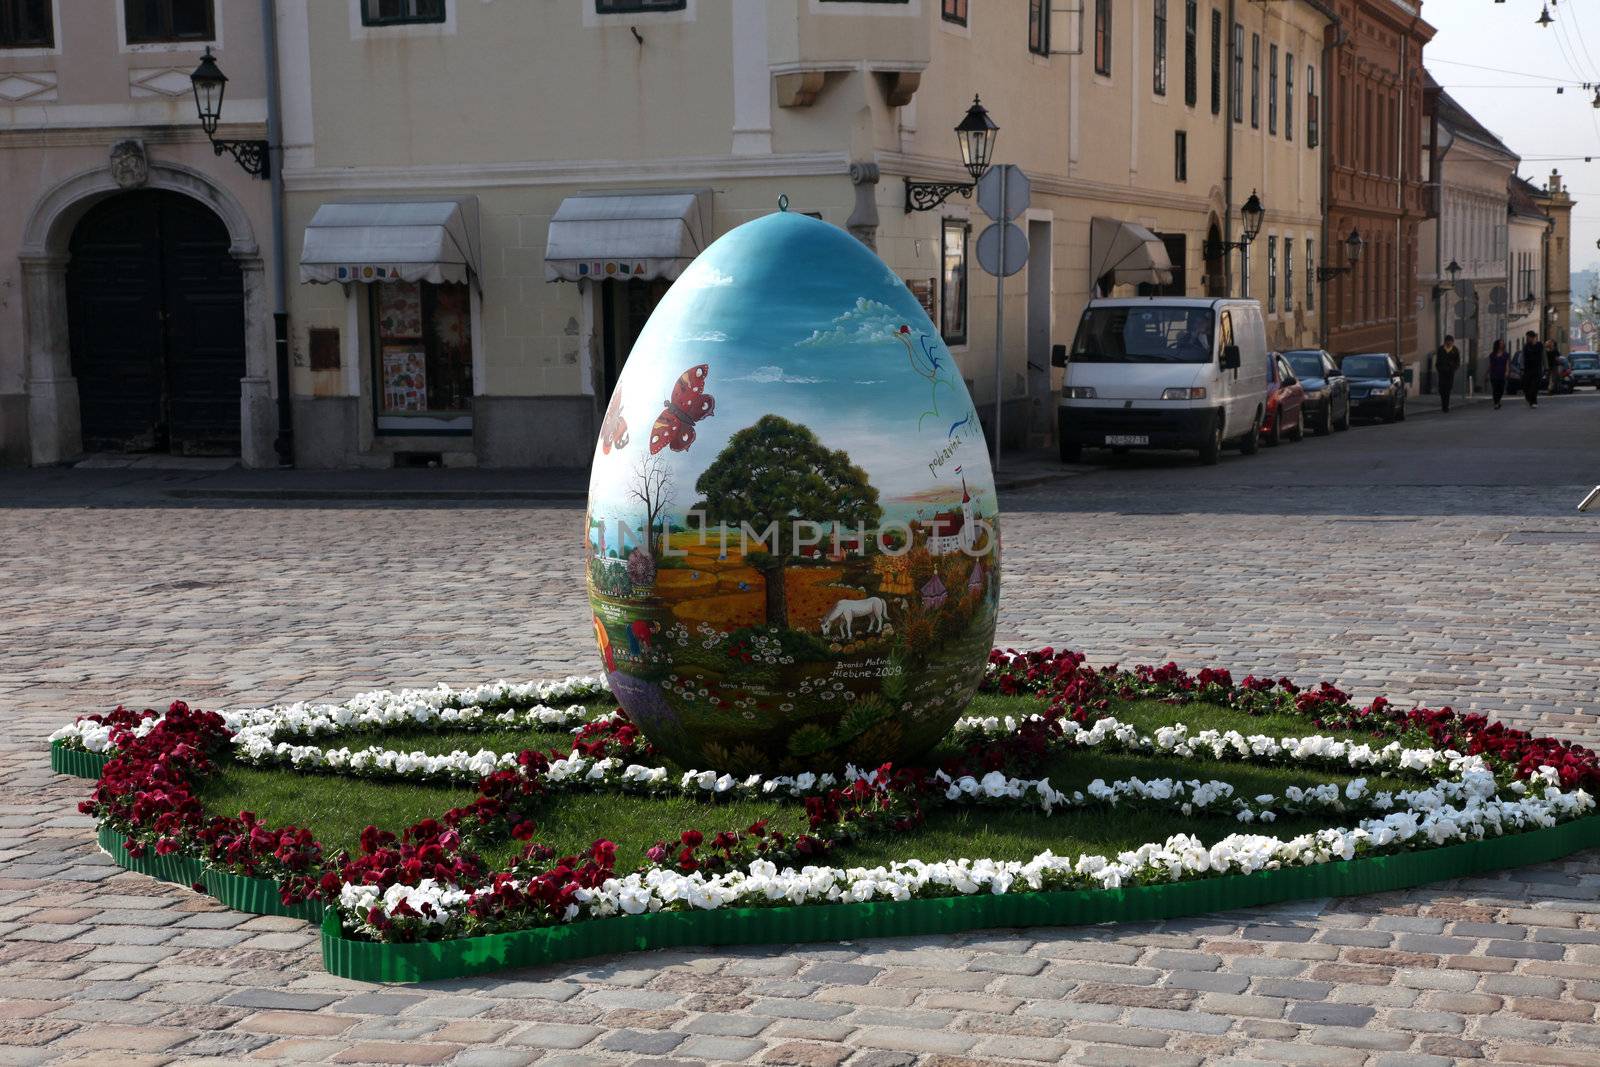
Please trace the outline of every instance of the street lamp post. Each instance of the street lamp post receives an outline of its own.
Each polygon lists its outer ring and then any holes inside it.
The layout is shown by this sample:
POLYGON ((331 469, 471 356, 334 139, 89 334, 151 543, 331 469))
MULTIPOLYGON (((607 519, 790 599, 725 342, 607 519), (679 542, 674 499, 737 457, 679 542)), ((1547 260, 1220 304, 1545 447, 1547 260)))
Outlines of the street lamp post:
POLYGON ((987 172, 992 162, 994 145, 999 129, 976 95, 964 118, 955 128, 964 167, 972 178, 971 182, 922 182, 905 179, 905 209, 907 213, 932 210, 938 207, 951 195, 958 192, 964 197, 970 198, 978 180, 987 172))
POLYGON ((198 67, 190 76, 200 122, 212 144, 216 155, 230 154, 246 172, 257 178, 271 179, 270 143, 265 140, 219 140, 214 136, 219 124, 228 79, 217 64, 211 49, 207 47, 198 67))
POLYGON ((1242 229, 1240 239, 1236 241, 1217 240, 1208 240, 1203 247, 1202 253, 1207 260, 1223 258, 1230 250, 1237 250, 1244 253, 1259 234, 1266 211, 1257 193, 1254 189, 1241 209, 1242 229))

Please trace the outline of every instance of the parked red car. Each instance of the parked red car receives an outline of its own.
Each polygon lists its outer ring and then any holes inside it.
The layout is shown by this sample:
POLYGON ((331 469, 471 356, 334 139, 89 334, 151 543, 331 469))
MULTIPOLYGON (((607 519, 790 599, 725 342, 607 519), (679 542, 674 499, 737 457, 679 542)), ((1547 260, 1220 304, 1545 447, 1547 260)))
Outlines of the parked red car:
POLYGON ((1272 352, 1268 361, 1269 382, 1266 410, 1261 429, 1262 438, 1267 444, 1277 445, 1287 436, 1291 440, 1298 441, 1303 439, 1305 430, 1305 395, 1302 387, 1281 353, 1272 352))

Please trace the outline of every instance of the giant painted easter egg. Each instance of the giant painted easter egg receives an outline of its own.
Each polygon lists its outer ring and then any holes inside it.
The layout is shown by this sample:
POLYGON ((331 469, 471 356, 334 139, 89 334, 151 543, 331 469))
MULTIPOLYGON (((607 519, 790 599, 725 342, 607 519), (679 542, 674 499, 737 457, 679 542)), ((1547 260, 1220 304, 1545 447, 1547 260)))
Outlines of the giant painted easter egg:
POLYGON ((998 506, 983 434, 959 369, 919 302, 890 268, 847 232, 802 214, 779 212, 739 226, 702 253, 667 292, 632 348, 606 413, 594 456, 586 524, 588 588, 596 636, 612 690, 631 718, 666 755, 686 767, 735 772, 816 770, 914 761, 944 736, 970 700, 984 673, 995 625, 999 572, 998 506))

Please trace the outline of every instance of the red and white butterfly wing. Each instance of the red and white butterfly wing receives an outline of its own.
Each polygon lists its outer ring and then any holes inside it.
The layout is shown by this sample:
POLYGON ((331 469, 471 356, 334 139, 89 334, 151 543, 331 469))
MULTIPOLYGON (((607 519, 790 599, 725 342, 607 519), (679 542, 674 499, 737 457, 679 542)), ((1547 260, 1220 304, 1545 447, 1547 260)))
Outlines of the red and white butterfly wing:
POLYGON ((672 405, 689 416, 692 420, 696 421, 714 414, 714 398, 704 393, 705 383, 708 372, 708 364, 701 364, 690 368, 680 376, 674 386, 671 401, 672 405))
POLYGON ((652 455, 657 454, 663 447, 669 447, 674 451, 686 451, 695 440, 696 432, 693 423, 685 420, 669 406, 655 421, 650 439, 649 450, 652 455))
POLYGON ((627 424, 620 411, 621 396, 619 387, 613 394, 601 427, 601 442, 603 454, 608 454, 614 448, 621 450, 627 446, 629 439, 627 424))

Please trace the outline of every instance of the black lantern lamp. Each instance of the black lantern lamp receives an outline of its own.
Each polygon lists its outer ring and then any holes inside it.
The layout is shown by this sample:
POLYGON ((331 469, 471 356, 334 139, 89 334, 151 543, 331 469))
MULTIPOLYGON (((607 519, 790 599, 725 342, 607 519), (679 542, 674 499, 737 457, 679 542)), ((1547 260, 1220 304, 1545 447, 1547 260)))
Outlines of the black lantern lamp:
POLYGON ((1257 193, 1254 189, 1241 209, 1242 231, 1240 239, 1236 241, 1215 240, 1205 242, 1202 252, 1206 259, 1219 259, 1229 250, 1245 250, 1256 238, 1264 221, 1266 211, 1257 193))
POLYGON ((1251 195, 1243 206, 1241 213, 1243 224, 1242 242, 1245 246, 1252 242, 1259 233, 1265 216, 1265 210, 1256 192, 1253 190, 1251 195))
POLYGON ((905 179, 905 208, 907 212, 932 210, 940 205, 952 194, 958 192, 969 199, 977 183, 992 165, 994 147, 999 128, 976 95, 971 106, 959 124, 954 128, 965 169, 972 178, 972 182, 921 182, 905 179))
POLYGON ((1449 281, 1439 280, 1434 287, 1435 296, 1440 296, 1455 291, 1457 279, 1463 268, 1453 258, 1443 270, 1444 273, 1449 275, 1449 281))
POLYGON ((1346 239, 1345 244, 1348 261, 1353 266, 1360 261, 1364 248, 1365 242, 1357 230, 1353 228, 1350 234, 1346 239))
POLYGON ((225 152, 230 153, 246 172, 264 180, 270 176, 270 155, 268 142, 264 140, 218 140, 214 135, 220 123, 223 102, 228 79, 217 64, 211 49, 207 46, 199 65, 191 75, 191 79, 200 123, 212 144, 216 155, 220 156, 225 152))
POLYGON ((973 103, 960 123, 955 127, 964 165, 974 182, 978 181, 990 167, 999 127, 992 119, 975 94, 973 103))
POLYGON ((1360 261, 1364 250, 1365 242, 1357 229, 1353 228, 1343 242, 1347 264, 1339 266, 1316 267, 1316 277, 1318 282, 1325 282, 1334 277, 1351 272, 1360 261))

